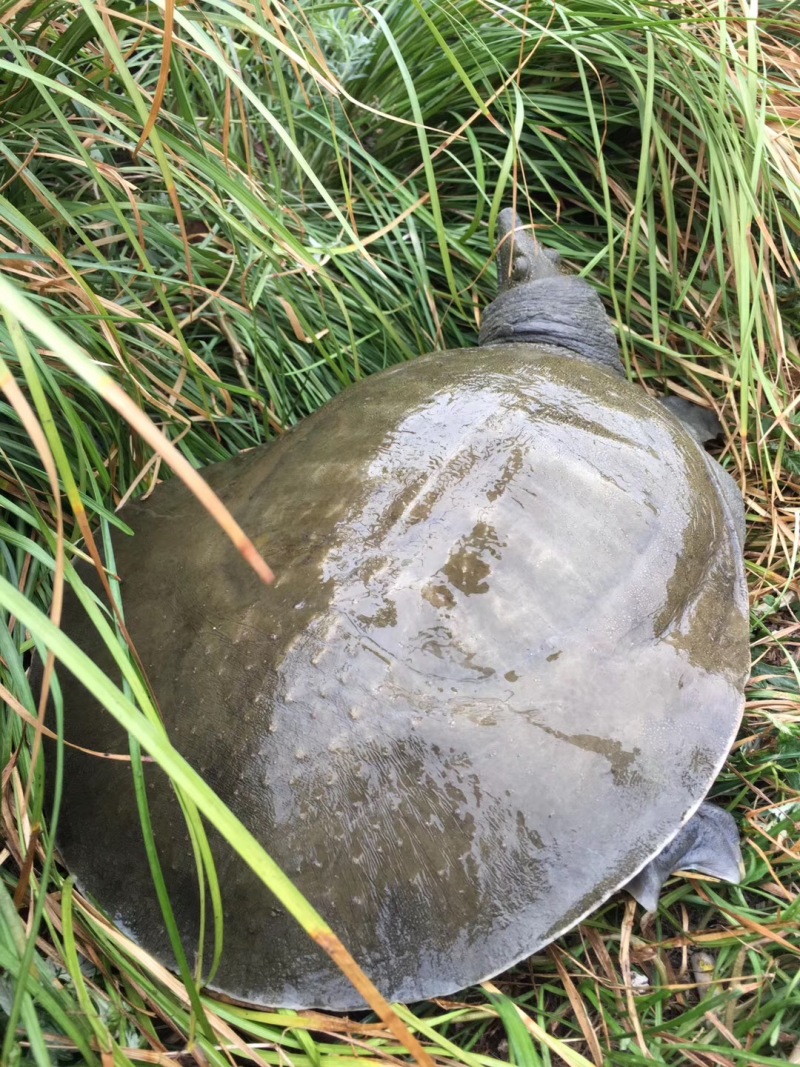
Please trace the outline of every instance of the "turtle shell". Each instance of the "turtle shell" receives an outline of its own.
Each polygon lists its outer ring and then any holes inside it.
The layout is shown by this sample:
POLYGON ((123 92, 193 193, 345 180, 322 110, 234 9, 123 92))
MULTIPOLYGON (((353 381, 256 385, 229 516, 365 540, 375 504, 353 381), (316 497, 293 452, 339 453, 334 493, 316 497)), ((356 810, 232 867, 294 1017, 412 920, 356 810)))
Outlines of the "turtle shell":
MULTIPOLYGON (((127 623, 174 744, 235 812, 325 917, 388 999, 408 1001, 449 993, 504 969, 568 929, 620 887, 667 843, 701 802, 727 754, 740 720, 748 660, 745 584, 736 522, 706 455, 670 412, 615 374, 554 350, 527 344, 444 352, 392 369, 355 386, 278 441, 207 469, 205 475, 278 574, 273 588, 263 587, 185 488, 174 480, 122 514, 136 536, 116 535, 115 550, 127 623)), ((144 852, 129 768, 68 749, 59 841, 82 886, 149 951, 172 963, 144 852)), ((225 909, 224 956, 213 986, 238 1000, 275 1006, 349 1009, 361 1003, 349 984, 222 839, 211 834, 225 909)), ((176 916, 190 952, 200 924, 196 872, 180 809, 162 771, 147 767, 152 822, 176 916)), ((64 675, 68 741, 96 750, 127 753, 127 737, 75 681, 64 675)), ((64 626, 109 672, 114 670, 73 601, 64 626)))

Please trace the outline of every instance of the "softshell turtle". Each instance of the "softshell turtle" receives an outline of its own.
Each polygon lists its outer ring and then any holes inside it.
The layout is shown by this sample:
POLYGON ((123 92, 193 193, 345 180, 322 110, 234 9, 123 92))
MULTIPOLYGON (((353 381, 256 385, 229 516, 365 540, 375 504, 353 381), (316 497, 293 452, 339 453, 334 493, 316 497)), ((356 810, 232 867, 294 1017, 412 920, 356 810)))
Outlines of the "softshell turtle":
MULTIPOLYGON (((204 474, 272 565, 278 581, 264 588, 185 488, 173 480, 122 513, 135 535, 114 538, 126 620, 172 741, 264 845, 333 927, 388 999, 407 1001, 447 994, 497 973, 565 931, 626 883, 651 905, 665 876, 686 865, 736 880, 739 847, 730 815, 701 803, 728 752, 739 724, 749 663, 740 497, 732 480, 695 440, 704 433, 624 379, 615 338, 598 297, 584 281, 564 274, 507 211, 500 217, 499 294, 484 316, 479 348, 433 353, 360 382, 276 442, 208 468, 204 474)), ((151 952, 173 963, 146 861, 129 767, 69 748, 66 759, 59 846, 83 888, 151 952)), ((247 1003, 349 1010, 362 1004, 346 980, 219 837, 211 834, 225 910, 225 949, 212 987, 247 1003)), ((196 871, 180 808, 161 770, 146 767, 152 823, 175 913, 191 958, 199 917, 196 871)), ((94 750, 127 754, 127 737, 63 670, 67 741, 94 750)), ((70 602, 64 627, 105 669, 114 670, 81 610, 70 602)))

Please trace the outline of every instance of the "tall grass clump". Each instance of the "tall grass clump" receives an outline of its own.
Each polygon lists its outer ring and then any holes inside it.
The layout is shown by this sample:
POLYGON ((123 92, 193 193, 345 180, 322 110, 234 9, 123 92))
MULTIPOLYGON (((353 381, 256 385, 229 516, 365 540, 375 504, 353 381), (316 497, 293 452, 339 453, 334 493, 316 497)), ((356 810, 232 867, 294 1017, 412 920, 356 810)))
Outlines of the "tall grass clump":
MULTIPOLYGON (((0 608, 2 839, 0 843, 0 1062, 12 1064, 253 1063, 311 1067, 406 1057, 482 1067, 498 1064, 778 1064, 800 1056, 799 888, 800 618, 797 559, 800 542, 800 110, 800 10, 777 0, 742 5, 594 0, 559 5, 531 0, 417 0, 175 3, 0 1, 0 608), (320 922, 169 744, 112 615, 94 614, 125 668, 122 689, 82 656, 58 631, 64 586, 84 589, 73 565, 106 545, 120 505, 176 471, 180 475, 269 440, 360 378, 430 350, 471 344, 494 284, 490 253, 498 211, 510 202, 572 269, 589 274, 617 323, 627 371, 650 392, 683 395, 717 411, 726 430, 719 456, 741 486, 747 503, 754 667, 742 735, 715 790, 743 827, 746 875, 738 888, 685 878, 671 882, 657 914, 643 923, 617 898, 549 950, 463 998, 352 1019, 310 1013, 253 1011, 205 996, 188 947, 179 978, 145 955, 77 891, 53 848, 64 750, 42 746, 43 703, 25 673, 35 648, 41 655, 63 737, 57 675, 74 671, 130 732, 134 773, 145 756, 159 762, 179 787, 202 865, 206 824, 221 828, 313 934, 320 922)), ((214 939, 219 887, 209 869, 208 938, 214 939)), ((245 555, 247 539, 228 528, 245 555)))

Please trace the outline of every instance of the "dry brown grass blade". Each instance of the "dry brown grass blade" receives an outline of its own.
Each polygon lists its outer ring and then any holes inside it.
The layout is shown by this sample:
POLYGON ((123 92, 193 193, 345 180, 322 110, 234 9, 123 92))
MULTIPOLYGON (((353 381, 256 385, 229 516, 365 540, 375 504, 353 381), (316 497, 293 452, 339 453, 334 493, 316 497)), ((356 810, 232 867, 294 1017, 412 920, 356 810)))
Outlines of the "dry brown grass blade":
MULTIPOLYGON (((14 378, 4 364, 0 367, 0 391, 4 392, 30 437, 46 471, 53 502, 55 522, 55 566, 53 578, 53 590, 50 608, 50 618, 56 626, 60 625, 64 594, 64 517, 56 463, 45 434, 33 409, 14 378)), ((34 779, 34 772, 41 752, 42 738, 50 686, 55 660, 53 653, 48 651, 44 665, 42 686, 34 729, 34 735, 31 750, 31 772, 26 784, 22 805, 23 812, 27 811, 34 779)), ((19 346, 25 346, 26 342, 18 324, 7 316, 6 325, 19 346)))
POLYGON ((434 1067, 433 1059, 380 993, 375 985, 364 973, 339 938, 331 931, 316 930, 311 935, 329 956, 395 1037, 411 1054, 421 1067, 434 1067))
POLYGON ((551 946, 548 950, 548 954, 553 961, 568 997, 569 1001, 587 1044, 596 1067, 603 1067, 604 1059, 598 1036, 592 1024, 582 998, 564 964, 562 951, 557 946, 551 946))
MULTIPOLYGON (((161 964, 114 926, 83 897, 75 890, 74 898, 86 916, 90 917, 92 922, 102 930, 104 937, 113 942, 128 956, 144 969, 151 979, 170 991, 171 995, 187 1010, 191 1010, 191 1001, 182 982, 161 964)), ((203 1004, 207 1020, 221 1044, 241 1054, 260 1067, 269 1067, 268 1062, 258 1055, 229 1024, 214 1012, 213 1002, 206 999, 203 1004)), ((60 911, 56 901, 49 901, 51 917, 57 929, 61 928, 60 911)), ((92 945, 94 938, 84 929, 84 940, 92 945)))
POLYGON ((652 1058, 645 1042, 636 1004, 632 978, 631 959, 631 940, 635 914, 637 906, 635 900, 629 898, 626 902, 625 913, 622 923, 620 937, 620 963, 624 984, 624 991, 627 1009, 627 1016, 635 1035, 638 1046, 643 1056, 648 1059, 652 1058))
POLYGON ((161 67, 157 84, 153 97, 150 113, 142 131, 139 141, 133 151, 133 156, 137 155, 148 138, 155 126, 166 91, 169 79, 171 53, 172 55, 175 0, 164 0, 164 21, 162 37, 161 67))
POLYGON ((275 579, 275 575, 260 555, 252 542, 219 498, 196 470, 115 382, 103 374, 101 388, 106 399, 153 449, 163 457, 225 532, 241 555, 262 581, 270 585, 275 579))
MULTIPOLYGON (((59 735, 39 722, 37 718, 31 715, 5 685, 0 684, 0 698, 6 701, 20 719, 43 736, 57 741, 59 735)), ((65 746, 96 758, 122 762, 131 762, 130 755, 106 753, 86 748, 64 740, 65 746)), ((142 756, 143 762, 151 762, 150 757, 142 756)))
MULTIPOLYGON (((715 900, 712 904, 724 913, 737 920, 745 930, 758 934, 767 940, 779 945, 794 955, 800 956, 800 944, 797 940, 793 942, 775 931, 773 927, 762 924, 743 916, 738 915, 725 905, 715 900)), ((695 883, 695 888, 699 896, 708 903, 712 902, 695 878, 691 880, 695 883)), ((796 926, 792 920, 786 922, 787 929, 796 931, 796 926)))
MULTIPOLYGON (((564 1043, 554 1038, 516 1004, 513 1004, 516 1013, 531 1036, 543 1044, 559 1059, 570 1067, 593 1067, 590 1061, 564 1043)), ((492 994, 502 995, 501 990, 491 982, 487 981, 480 983, 483 989, 492 994)))
MULTIPOLYGON (((89 917, 103 929, 104 935, 120 946, 126 954, 147 970, 151 978, 168 989, 188 1010, 192 1005, 181 981, 150 955, 104 918, 87 900, 76 893, 75 898, 89 917)), ((401 1045, 405 1047, 421 1067, 434 1067, 434 1061, 381 996, 370 996, 369 982, 343 947, 339 941, 340 950, 347 957, 335 960, 346 974, 347 958, 352 961, 351 972, 348 976, 374 1010, 378 1011, 377 1001, 384 1003, 384 1010, 380 1013, 385 1028, 401 1045)), ((255 1054, 254 1049, 237 1034, 235 1030, 214 1011, 214 1002, 206 997, 204 1004, 206 1015, 215 1033, 223 1044, 231 1050, 249 1056, 253 1061, 266 1067, 266 1062, 255 1054)), ((56 908, 53 914, 54 923, 60 927, 60 917, 56 908)), ((336 948, 323 946, 332 955, 336 948)), ((385 1062, 395 1057, 383 1057, 385 1062)))

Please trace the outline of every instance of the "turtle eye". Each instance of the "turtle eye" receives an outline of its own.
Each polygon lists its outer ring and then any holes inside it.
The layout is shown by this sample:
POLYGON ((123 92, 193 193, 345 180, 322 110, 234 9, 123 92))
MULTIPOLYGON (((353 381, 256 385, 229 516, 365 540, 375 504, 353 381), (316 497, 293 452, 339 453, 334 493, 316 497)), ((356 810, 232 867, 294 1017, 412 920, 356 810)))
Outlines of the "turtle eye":
POLYGON ((524 281, 529 274, 530 269, 527 255, 521 254, 515 256, 512 263, 510 275, 510 280, 516 283, 524 281))

